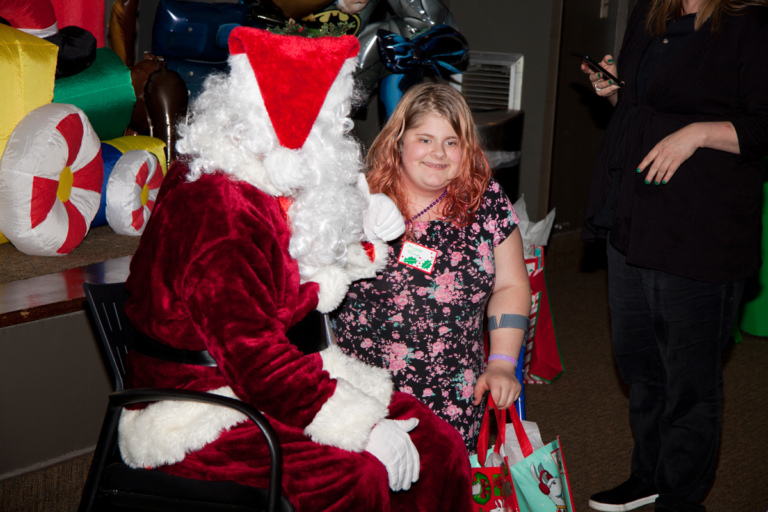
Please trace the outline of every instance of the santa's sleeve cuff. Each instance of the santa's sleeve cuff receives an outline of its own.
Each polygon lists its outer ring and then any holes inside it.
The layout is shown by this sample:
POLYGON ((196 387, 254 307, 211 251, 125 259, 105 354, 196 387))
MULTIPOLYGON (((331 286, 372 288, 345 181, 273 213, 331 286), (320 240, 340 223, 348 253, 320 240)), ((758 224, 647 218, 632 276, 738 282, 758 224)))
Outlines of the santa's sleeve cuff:
POLYGON ((319 353, 323 362, 323 369, 327 371, 332 378, 340 378, 352 383, 355 387, 374 398, 386 406, 390 403, 393 387, 391 376, 387 370, 368 365, 344 353, 337 347, 332 345, 319 353))
POLYGON ((344 379, 338 378, 335 393, 326 401, 309 425, 305 428, 304 433, 317 443, 333 446, 350 451, 359 452, 364 450, 373 426, 387 416, 388 412, 387 406, 375 398, 363 392, 344 379))
POLYGON ((352 282, 361 279, 372 278, 385 267, 388 259, 388 246, 386 242, 378 239, 373 241, 373 260, 362 244, 358 243, 354 244, 350 244, 347 248, 347 274, 352 282))

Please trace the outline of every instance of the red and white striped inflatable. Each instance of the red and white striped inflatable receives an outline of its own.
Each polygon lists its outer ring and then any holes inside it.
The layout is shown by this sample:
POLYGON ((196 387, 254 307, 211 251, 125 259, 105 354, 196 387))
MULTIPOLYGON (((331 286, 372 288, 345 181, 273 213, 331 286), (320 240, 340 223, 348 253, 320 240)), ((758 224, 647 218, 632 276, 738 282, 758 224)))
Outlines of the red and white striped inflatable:
POLYGON ((31 255, 48 256, 68 254, 82 242, 99 207, 103 178, 103 167, 100 142, 85 114, 73 105, 51 103, 33 110, 22 119, 11 134, 0 162, 0 230, 18 250, 31 255))
POLYGON ((146 150, 133 150, 125 152, 116 163, 110 175, 107 185, 106 217, 109 225, 117 234, 138 236, 142 234, 153 208, 163 177, 163 172, 156 156, 146 150))
POLYGON ((54 35, 58 32, 58 24, 55 10, 51 0, 2 0, 0 3, 0 16, 7 20, 10 25, 15 28, 37 37, 42 38, 48 37, 54 35))

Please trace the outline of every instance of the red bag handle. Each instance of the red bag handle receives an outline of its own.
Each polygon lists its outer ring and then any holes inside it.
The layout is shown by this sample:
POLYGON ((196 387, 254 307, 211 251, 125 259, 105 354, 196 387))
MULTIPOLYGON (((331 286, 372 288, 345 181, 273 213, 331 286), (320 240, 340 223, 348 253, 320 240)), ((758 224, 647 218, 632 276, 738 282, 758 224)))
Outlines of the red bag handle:
MULTIPOLYGON (((498 432, 494 448, 495 453, 499 453, 501 446, 505 444, 506 430, 506 411, 502 411, 497 408, 494 403, 492 397, 489 393, 485 412, 483 418, 478 439, 477 452, 478 461, 483 468, 486 462, 490 433, 490 411, 493 410, 495 415, 498 432)), ((516 409, 512 406, 509 410, 512 423, 524 457, 527 457, 533 453, 533 448, 523 426, 516 409)))
POLYGON ((530 456, 534 450, 518 414, 516 407, 510 407, 509 412, 516 436, 524 457, 530 456))
POLYGON ((494 451, 498 453, 505 440, 506 414, 495 407, 492 397, 489 392, 485 411, 481 425, 478 441, 477 454, 479 462, 481 466, 485 465, 490 435, 490 416, 492 410, 495 416, 498 432, 494 447, 494 451))

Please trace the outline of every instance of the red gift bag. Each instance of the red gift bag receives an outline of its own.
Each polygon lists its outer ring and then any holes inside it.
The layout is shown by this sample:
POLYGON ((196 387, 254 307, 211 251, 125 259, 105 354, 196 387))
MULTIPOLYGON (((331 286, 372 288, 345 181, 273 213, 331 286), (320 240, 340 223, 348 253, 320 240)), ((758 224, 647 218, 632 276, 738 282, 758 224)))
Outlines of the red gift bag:
POLYGON ((557 343, 556 334, 548 297, 545 278, 543 246, 534 246, 534 257, 526 259, 526 266, 528 271, 532 297, 531 310, 524 362, 524 383, 531 384, 551 382, 562 373, 563 367, 557 343))
POLYGON ((506 411, 500 411, 493 406, 493 401, 489 393, 488 402, 481 426, 478 441, 477 456, 480 467, 471 468, 473 496, 477 512, 520 512, 506 456, 498 455, 503 461, 498 466, 484 467, 489 453, 499 454, 505 441, 506 423, 506 411), (492 450, 488 449, 490 434, 490 418, 492 414, 495 418, 498 432, 495 444, 492 450))

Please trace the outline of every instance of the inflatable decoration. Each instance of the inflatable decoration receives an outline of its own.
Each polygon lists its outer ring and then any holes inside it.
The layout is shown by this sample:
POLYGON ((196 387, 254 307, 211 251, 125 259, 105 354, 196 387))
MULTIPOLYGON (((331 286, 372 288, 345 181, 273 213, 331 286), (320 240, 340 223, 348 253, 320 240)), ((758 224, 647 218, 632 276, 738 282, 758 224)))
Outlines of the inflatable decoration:
MULTIPOLYGON (((83 28, 94 36, 97 43, 97 47, 101 48, 105 46, 105 4, 108 3, 103 0, 50 0, 53 5, 58 23, 60 27, 75 26, 83 28)), ((42 0, 31 0, 35 3, 42 0)))
POLYGON ((446 78, 453 74, 461 73, 468 66, 468 43, 465 37, 453 28, 446 25, 438 25, 420 33, 411 39, 380 28, 377 33, 379 51, 381 60, 392 74, 382 79, 380 97, 385 107, 387 119, 390 115, 405 91, 410 87, 422 81, 424 74, 446 78))
POLYGON ((120 137, 109 141, 102 141, 101 146, 102 157, 104 165, 104 177, 99 208, 91 224, 91 228, 108 225, 107 212, 107 203, 109 199, 107 191, 110 178, 119 160, 126 154, 130 152, 150 152, 160 164, 160 171, 164 177, 167 172, 165 149, 165 142, 150 136, 137 135, 120 137))
POLYGON ((95 59, 96 39, 90 32, 78 26, 68 26, 58 23, 54 4, 49 0, 3 0, 0 4, 0 16, 8 21, 12 27, 55 44, 59 49, 57 59, 56 78, 66 77, 80 72, 88 67, 95 59), (61 30, 57 29, 60 25, 64 26, 61 30))
POLYGON ((243 4, 221 3, 206 3, 175 0, 160 0, 157 6, 153 28, 152 53, 166 60, 168 69, 177 73, 183 78, 190 96, 194 98, 200 91, 205 78, 214 71, 226 72, 228 68, 226 61, 228 54, 228 35, 235 26, 245 25, 249 6, 243 4))
POLYGON ((68 254, 82 242, 99 207, 103 180, 103 164, 99 140, 84 113, 74 105, 50 104, 35 109, 22 119, 9 139, 0 164, 0 229, 18 250, 31 255, 48 256, 68 254))
POLYGON ((142 150, 133 150, 126 153, 117 161, 108 180, 107 189, 106 217, 111 228, 118 234, 137 236, 142 234, 153 208, 163 177, 162 169, 156 157, 148 151, 142 150))
POLYGON ((106 214, 107 190, 107 186, 109 178, 118 160, 123 156, 123 152, 110 144, 103 142, 101 144, 101 151, 103 163, 103 182, 101 192, 101 198, 99 208, 90 225, 91 228, 108 225, 106 214))
POLYGON ((17 125, 26 114, 35 109, 51 102, 54 90, 54 76, 56 65, 57 47, 51 43, 0 23, 0 97, 0 155, 5 145, 5 142, 17 125))
POLYGON ((381 29, 377 33, 380 55, 387 69, 394 73, 402 74, 426 71, 431 74, 447 78, 452 74, 461 73, 466 67, 468 63, 468 43, 465 37, 453 28, 446 25, 438 25, 427 30, 410 39, 404 36, 381 29))
POLYGON ((109 28, 108 35, 109 35, 110 47, 123 61, 129 67, 134 65, 134 48, 136 37, 136 27, 138 6, 139 0, 116 0, 112 5, 108 24, 109 28))
POLYGON ((156 11, 152 37, 152 54, 170 59, 185 59, 197 61, 224 63, 228 56, 228 37, 231 30, 237 26, 245 24, 248 6, 243 4, 219 3, 204 3, 174 0, 160 0, 156 11))
POLYGON ((360 69, 354 76, 364 89, 370 93, 377 87, 382 75, 386 72, 379 54, 377 33, 380 28, 412 39, 417 33, 439 25, 446 25, 455 29, 458 28, 450 12, 442 0, 386 0, 390 10, 389 17, 377 17, 377 6, 381 0, 371 0, 360 14, 362 21, 363 27, 358 36, 361 45, 360 58, 360 69))
MULTIPOLYGON (((0 153, 1 157, 8 139, 18 123, 28 112, 50 102, 53 96, 55 67, 58 50, 56 46, 44 40, 0 23, 0 92, 0 153)), ((9 242, 7 238, 0 232, 0 244, 9 242)))
POLYGON ((99 139, 104 140, 122 136, 130 121, 136 99, 131 81, 130 71, 116 54, 108 48, 97 48, 96 58, 93 64, 82 72, 72 76, 56 80, 53 101, 57 103, 72 104, 84 111, 97 134, 99 139))
POLYGON ((170 165, 176 158, 175 144, 177 137, 177 128, 179 121, 183 120, 187 112, 189 98, 184 82, 179 74, 167 68, 165 62, 160 60, 158 70, 149 75, 144 88, 145 107, 150 121, 150 135, 165 141, 168 154, 166 163, 170 165))
POLYGON ((144 100, 144 88, 150 75, 159 69, 158 58, 146 51, 143 59, 130 67, 131 80, 136 100, 129 125, 129 129, 134 131, 139 134, 149 134, 149 125, 150 123, 144 100))
POLYGON ((17 29, 39 38, 44 38, 58 33, 58 26, 56 14, 54 7, 50 0, 3 0, 0 4, 0 16, 9 22, 11 26, 17 29))
POLYGON ((55 78, 58 79, 75 75, 83 71, 91 65, 96 60, 96 39, 91 33, 79 27, 73 26, 63 27, 57 34, 44 38, 48 41, 55 44, 59 47, 59 51, 55 78))
POLYGON ((163 175, 167 174, 166 156, 165 152, 166 144, 160 139, 148 136, 138 135, 134 136, 126 136, 120 137, 104 142, 119 150, 123 154, 129 151, 136 150, 147 150, 157 157, 161 164, 163 175))

